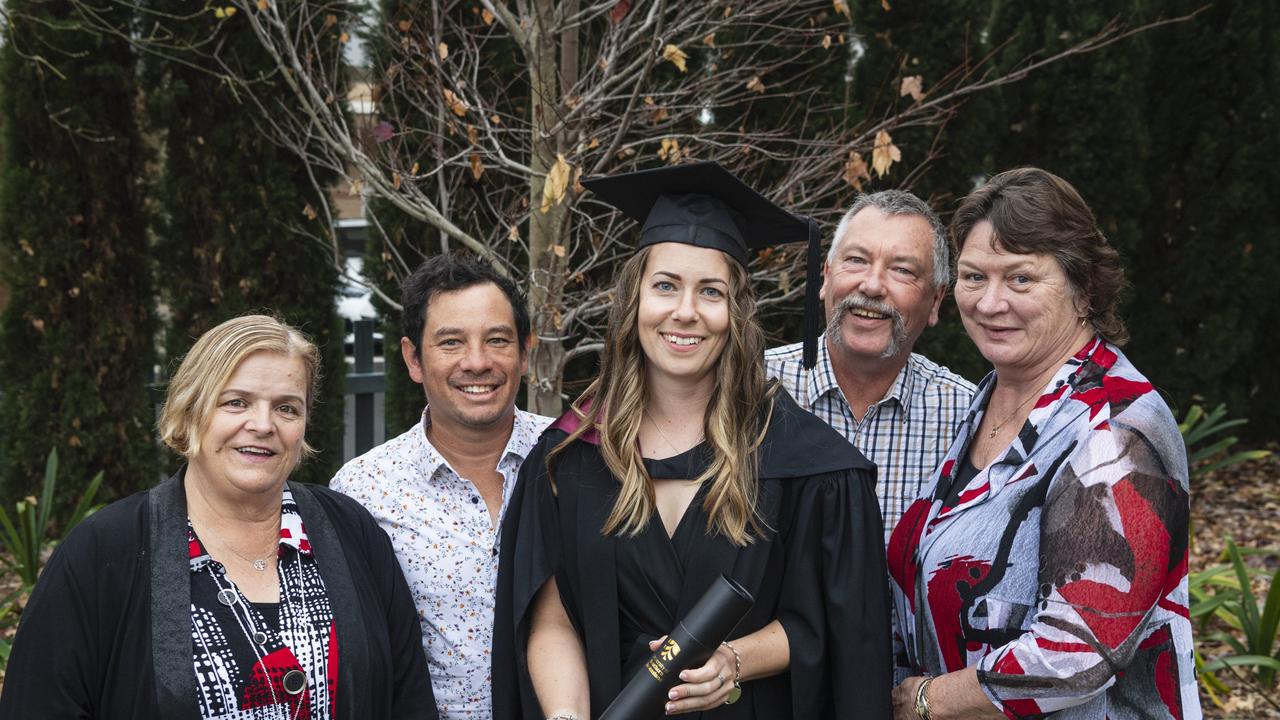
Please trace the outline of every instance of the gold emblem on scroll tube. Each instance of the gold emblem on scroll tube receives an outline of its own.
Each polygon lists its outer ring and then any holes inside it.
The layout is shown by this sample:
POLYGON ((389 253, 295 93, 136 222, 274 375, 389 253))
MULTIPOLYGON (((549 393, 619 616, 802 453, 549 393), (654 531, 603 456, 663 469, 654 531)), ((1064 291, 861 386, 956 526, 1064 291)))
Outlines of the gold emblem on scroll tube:
POLYGON ((680 653, 681 649, 677 642, 672 639, 668 639, 660 652, 660 655, 664 661, 670 662, 676 658, 680 653))

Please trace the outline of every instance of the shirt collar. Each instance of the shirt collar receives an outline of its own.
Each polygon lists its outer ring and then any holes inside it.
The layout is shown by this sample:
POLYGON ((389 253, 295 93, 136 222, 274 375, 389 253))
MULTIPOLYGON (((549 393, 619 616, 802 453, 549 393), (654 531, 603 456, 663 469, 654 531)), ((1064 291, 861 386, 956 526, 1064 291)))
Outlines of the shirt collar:
POLYGON ((824 336, 817 344, 817 359, 814 367, 808 373, 809 384, 808 403, 809 407, 806 409, 812 410, 818 399, 829 392, 836 392, 838 397, 844 400, 843 394, 840 390, 835 376, 827 343, 824 336))
MULTIPOLYGON (((820 397, 831 392, 847 404, 847 400, 840 389, 835 374, 827 342, 823 339, 818 342, 817 360, 813 369, 809 371, 809 407, 810 411, 820 397)), ((890 399, 896 400, 903 411, 903 420, 909 413, 909 409, 916 395, 916 377, 919 373, 919 359, 912 353, 880 403, 890 399)))
MULTIPOLYGON (((287 485, 282 492, 280 532, 279 545, 291 548, 302 555, 313 556, 313 551, 296 503, 287 485)), ((214 560, 198 537, 189 518, 187 522, 189 563, 191 572, 198 572, 214 560)))
MULTIPOLYGON (((514 459, 517 465, 523 462, 540 436, 542 429, 536 421, 538 417, 516 408, 512 431, 498 464, 509 459, 514 459)), ((448 467, 447 461, 443 456, 432 444, 426 436, 426 430, 431 424, 430 408, 428 404, 423 411, 420 423, 420 432, 416 433, 423 459, 422 466, 428 479, 435 478, 441 467, 448 467)))

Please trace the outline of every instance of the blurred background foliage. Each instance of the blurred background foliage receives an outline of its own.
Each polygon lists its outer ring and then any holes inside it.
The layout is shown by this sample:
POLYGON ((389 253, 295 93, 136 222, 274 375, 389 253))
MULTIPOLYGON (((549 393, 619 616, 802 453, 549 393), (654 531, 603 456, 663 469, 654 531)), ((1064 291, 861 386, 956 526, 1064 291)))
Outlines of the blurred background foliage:
MULTIPOLYGON (((849 32, 822 39, 842 51, 805 57, 805 88, 760 95, 737 132, 743 137, 776 130, 798 136, 893 115, 916 99, 901 91, 903 78, 915 77, 923 98, 961 67, 995 75, 1056 53, 1118 19, 1130 25, 1205 9, 1189 22, 1167 25, 1041 68, 1021 82, 975 93, 941 126, 897 127, 893 139, 904 159, 884 176, 847 169, 844 188, 827 207, 810 207, 802 195, 785 198, 798 210, 833 217, 861 191, 903 186, 929 199, 946 219, 964 194, 992 173, 1025 163, 1049 168, 1079 188, 1125 261, 1130 283, 1123 307, 1134 337, 1126 349, 1180 416, 1192 405, 1226 403, 1233 415, 1249 417, 1242 439, 1255 445, 1280 431, 1279 375, 1270 371, 1280 317, 1280 223, 1273 200, 1280 196, 1280 133, 1276 133, 1280 64, 1280 7, 1274 3, 1119 0, 1047 4, 1025 0, 839 0, 812 23, 846 22, 849 32), (800 102, 841 108, 817 117, 796 110, 800 102)), ((305 166, 268 139, 261 112, 213 74, 195 71, 180 53, 144 53, 79 27, 70 1, 14 0, 8 4, 0 98, 4 142, 0 155, 0 409, 0 498, 10 502, 37 489, 48 449, 59 447, 64 468, 78 478, 104 469, 103 500, 146 486, 171 465, 155 447, 147 382, 159 379, 199 333, 225 318, 254 308, 278 313, 312 333, 326 351, 326 390, 310 438, 328 452, 302 470, 307 479, 325 481, 340 459, 342 323, 332 308, 338 273, 325 248, 286 228, 326 222, 327 213, 300 215, 299 210, 324 207, 310 181, 335 182, 334 168, 305 166)), ((150 0, 143 7, 185 18, 192 42, 216 42, 223 67, 271 87, 281 82, 248 32, 227 36, 227 10, 150 0)), ((366 214, 389 231, 390 245, 372 243, 364 259, 364 274, 391 299, 399 296, 387 262, 392 251, 410 266, 450 245, 440 233, 373 199, 366 214)), ((421 390, 407 382, 395 353, 399 313, 377 298, 390 357, 386 417, 388 436, 412 424, 422 407, 421 390)), ((919 350, 976 381, 987 371, 947 302, 940 325, 924 334, 919 350)), ((457 223, 487 223, 478 176, 439 198, 457 223)), ((775 343, 799 340, 799 302, 768 306, 763 319, 775 343)), ((524 72, 501 41, 481 46, 486 62, 508 80, 524 72)), ((565 391, 570 396, 594 374, 595 356, 584 353, 567 364, 565 391)), ((347 6, 335 2, 322 30, 334 35, 334 64, 346 39, 347 6)), ((365 28, 393 26, 408 12, 400 0, 382 0, 365 28)), ((398 52, 381 33, 363 38, 369 68, 398 52)), ((663 61, 655 83, 683 82, 672 61, 663 61)), ((513 81, 505 87, 517 117, 527 100, 513 81)), ((761 57, 781 67, 798 63, 780 47, 761 57)), ((390 82, 377 101, 388 107, 398 101, 390 82)), ((710 47, 689 47, 689 63, 702 62, 710 47)), ((478 3, 462 2, 456 11, 480 15, 478 3)), ((714 44, 730 48, 736 39, 727 31, 714 44)), ((469 46, 464 38, 441 38, 456 49, 469 46)))

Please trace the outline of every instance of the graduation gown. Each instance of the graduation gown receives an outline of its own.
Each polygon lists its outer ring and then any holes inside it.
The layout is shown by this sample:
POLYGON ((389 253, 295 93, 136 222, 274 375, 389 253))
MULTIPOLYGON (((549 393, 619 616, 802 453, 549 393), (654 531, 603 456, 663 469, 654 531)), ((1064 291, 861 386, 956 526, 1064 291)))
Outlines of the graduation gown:
MULTIPOLYGON (((589 434, 555 457, 556 492, 552 492, 545 455, 573 430, 576 420, 571 411, 549 428, 524 463, 503 524, 493 657, 494 718, 543 719, 528 673, 526 652, 532 601, 548 578, 555 575, 562 603, 586 650, 592 718, 599 716, 649 655, 647 642, 668 632, 722 572, 743 585, 757 600, 730 638, 751 634, 776 619, 783 624, 790 648, 790 668, 777 676, 744 682, 740 702, 690 716, 716 720, 759 718, 883 718, 891 717, 889 613, 882 525, 874 490, 875 468, 839 434, 807 412, 781 389, 758 457, 758 505, 770 531, 746 547, 736 547, 720 535, 708 535, 701 487, 670 539, 655 511, 648 527, 636 537, 602 536, 601 531, 613 505, 618 483, 606 467, 595 436, 589 434)), ((680 456, 645 463, 654 478, 694 478, 705 468, 709 452, 702 445, 680 456)))

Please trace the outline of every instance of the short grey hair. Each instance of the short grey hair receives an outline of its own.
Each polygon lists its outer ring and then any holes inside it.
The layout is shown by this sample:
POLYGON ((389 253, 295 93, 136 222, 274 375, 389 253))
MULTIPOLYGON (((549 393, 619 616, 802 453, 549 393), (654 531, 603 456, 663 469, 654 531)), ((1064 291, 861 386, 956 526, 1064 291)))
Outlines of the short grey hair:
POLYGON ((868 207, 873 207, 890 216, 919 216, 928 222, 933 232, 933 288, 946 287, 950 281, 950 256, 946 230, 936 213, 919 197, 907 191, 891 189, 868 194, 860 193, 838 224, 827 258, 828 265, 835 263, 835 251, 851 220, 859 212, 868 207))

